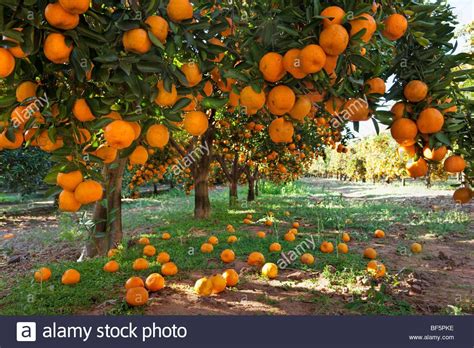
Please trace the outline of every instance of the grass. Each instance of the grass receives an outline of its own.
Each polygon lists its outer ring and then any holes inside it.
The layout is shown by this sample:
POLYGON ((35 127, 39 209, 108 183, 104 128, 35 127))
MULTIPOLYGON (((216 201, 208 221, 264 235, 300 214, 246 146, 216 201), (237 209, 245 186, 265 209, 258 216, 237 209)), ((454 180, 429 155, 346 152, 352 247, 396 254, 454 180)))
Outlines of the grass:
MULTIPOLYGON (((126 236, 121 252, 117 259, 121 265, 121 270, 114 274, 104 274, 101 267, 108 261, 104 258, 96 258, 79 263, 59 261, 53 264, 36 266, 49 266, 53 272, 52 280, 44 284, 34 283, 30 274, 15 281, 12 290, 6 289, 7 283, 0 279, 0 291, 10 293, 0 300, 0 315, 57 315, 76 313, 87 310, 105 302, 110 303, 109 314, 140 314, 144 309, 130 309, 123 301, 123 284, 132 275, 146 276, 153 272, 160 272, 161 265, 149 257, 150 269, 142 272, 134 272, 131 266, 134 259, 142 256, 142 245, 129 245, 128 240, 140 236, 147 236, 158 251, 167 251, 181 271, 173 279, 187 279, 190 271, 205 270, 206 274, 212 274, 212 270, 225 268, 219 258, 222 249, 231 248, 243 262, 251 251, 261 251, 269 262, 278 263, 280 255, 268 252, 268 245, 275 240, 281 243, 284 251, 293 249, 306 238, 314 238, 317 250, 321 240, 331 241, 336 246, 340 241, 340 232, 348 230, 357 241, 369 241, 375 229, 380 228, 388 232, 394 223, 400 222, 407 226, 407 235, 415 237, 425 234, 441 235, 449 232, 466 233, 470 216, 459 211, 441 212, 432 212, 412 206, 378 201, 349 201, 325 189, 302 182, 287 185, 279 186, 269 183, 263 183, 260 188, 261 194, 257 201, 229 209, 228 204, 227 190, 219 189, 213 190, 211 199, 213 211, 211 219, 198 221, 193 220, 193 198, 173 190, 160 196, 125 202, 123 219, 126 236), (259 223, 256 229, 242 223, 243 217, 250 212, 256 220, 264 221, 270 211, 274 213, 274 226, 270 229, 259 223), (76 268, 81 274, 81 282, 73 286, 60 285, 61 274, 68 268, 76 268), (300 234, 296 242, 290 243, 283 240, 283 236, 295 219, 305 223, 299 230, 300 234), (202 254, 199 248, 211 235, 217 236, 220 241, 211 255, 202 254), (238 242, 230 246, 226 241, 230 234, 224 230, 227 224, 233 224, 237 231, 238 242), (259 239, 254 236, 257 230, 267 231, 267 238, 259 239), (161 239, 161 234, 166 231, 172 234, 172 239, 165 241, 161 239), (290 218, 284 215, 284 211, 290 211, 290 218)), ((348 307, 351 311, 361 313, 384 314, 407 314, 412 312, 408 304, 397 301, 382 291, 371 291, 364 300, 357 291, 357 278, 363 275, 366 262, 359 253, 340 254, 323 254, 316 250, 306 250, 316 254, 316 263, 311 268, 296 261, 289 268, 319 271, 329 280, 333 288, 348 288, 356 298, 348 307)), ((66 242, 77 243, 85 239, 84 231, 70 215, 61 215, 57 230, 51 229, 46 235, 38 230, 30 233, 28 238, 38 238, 42 243, 54 241, 53 235, 66 242)), ((246 191, 242 188, 239 193, 242 198, 246 191)))

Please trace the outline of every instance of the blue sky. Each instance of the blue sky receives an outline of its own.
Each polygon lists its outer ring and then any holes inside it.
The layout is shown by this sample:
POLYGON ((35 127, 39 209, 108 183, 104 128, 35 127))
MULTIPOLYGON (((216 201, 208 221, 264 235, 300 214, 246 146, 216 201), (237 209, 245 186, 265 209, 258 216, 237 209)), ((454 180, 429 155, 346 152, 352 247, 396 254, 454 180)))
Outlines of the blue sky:
MULTIPOLYGON (((458 19, 459 27, 462 27, 474 21, 474 0, 448 0, 447 2, 454 8, 454 12, 458 19)), ((364 137, 377 134, 376 133, 373 123, 371 121, 367 122, 360 122, 360 133, 353 133, 357 136, 364 137)), ((459 49, 457 50, 467 51, 470 47, 469 48, 470 42, 464 41, 459 43, 459 49)))

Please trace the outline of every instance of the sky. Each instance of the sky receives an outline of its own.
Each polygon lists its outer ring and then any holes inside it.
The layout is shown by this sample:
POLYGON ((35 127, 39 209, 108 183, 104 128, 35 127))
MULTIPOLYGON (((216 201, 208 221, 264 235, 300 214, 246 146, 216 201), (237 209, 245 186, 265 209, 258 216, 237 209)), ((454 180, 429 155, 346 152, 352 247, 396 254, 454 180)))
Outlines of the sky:
MULTIPOLYGON (((474 21, 474 0, 448 0, 447 2, 454 8, 454 12, 458 19, 459 24, 459 28, 460 28, 474 21)), ((377 134, 376 133, 372 120, 367 122, 360 122, 359 133, 353 132, 358 137, 364 137, 373 135, 377 134)), ((458 51, 465 51, 469 49, 469 43, 466 41, 459 43, 458 51)), ((381 131, 386 127, 381 124, 381 131)), ((391 84, 388 80, 387 85, 391 84)), ((352 125, 349 127, 352 128, 352 125)))

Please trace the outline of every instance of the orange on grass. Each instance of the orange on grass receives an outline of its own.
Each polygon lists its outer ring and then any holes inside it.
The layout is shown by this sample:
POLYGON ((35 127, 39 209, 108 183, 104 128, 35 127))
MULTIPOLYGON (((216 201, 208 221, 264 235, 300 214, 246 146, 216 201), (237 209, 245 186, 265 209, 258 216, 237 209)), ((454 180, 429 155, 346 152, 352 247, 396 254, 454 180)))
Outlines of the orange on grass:
POLYGON ((145 283, 146 287, 149 291, 154 292, 158 291, 164 288, 165 286, 165 280, 163 276, 158 273, 151 273, 146 279, 145 283))
POLYGON ((322 47, 314 44, 310 44, 303 48, 300 53, 301 69, 305 74, 309 74, 316 73, 322 70, 326 63, 326 54, 322 47))
POLYGON ((367 95, 376 94, 384 95, 386 91, 386 85, 383 79, 376 77, 377 78, 373 78, 366 81, 365 84, 368 88, 367 92, 366 93, 367 95))
POLYGON ((150 243, 150 242, 149 238, 145 237, 141 237, 138 241, 138 244, 143 245, 149 245, 150 243))
POLYGON ((343 243, 339 243, 337 247, 339 253, 346 254, 347 254, 349 250, 347 244, 343 243))
POLYGON ((103 268, 104 271, 111 273, 117 272, 120 268, 120 266, 118 262, 113 260, 106 263, 103 268))
POLYGON ((16 100, 21 103, 22 102, 28 99, 35 97, 38 86, 39 85, 35 82, 31 81, 25 81, 21 83, 20 83, 16 89, 16 100))
POLYGON ((239 276, 237 272, 233 269, 228 269, 224 271, 222 275, 226 282, 226 285, 230 287, 236 286, 239 280, 239 276))
POLYGON ((158 262, 161 264, 162 264, 166 263, 170 261, 170 255, 166 252, 160 252, 157 257, 156 260, 158 262))
POLYGON ((287 241, 291 242, 295 240, 296 238, 295 234, 291 232, 287 232, 284 236, 284 240, 287 241))
POLYGON ((371 15, 367 13, 363 13, 363 14, 353 20, 349 21, 351 27, 350 36, 352 37, 364 29, 366 29, 365 33, 363 34, 361 38, 363 42, 368 43, 371 39, 377 28, 377 25, 375 19, 371 15))
POLYGON ((259 63, 259 69, 263 76, 266 81, 271 82, 276 82, 281 80, 285 76, 286 72, 283 63, 283 58, 280 54, 273 52, 269 52, 262 57, 259 63))
POLYGON ((234 235, 232 235, 228 237, 227 242, 231 244, 236 242, 239 239, 234 235))
POLYGON ((199 279, 195 282, 194 289, 195 293, 199 295, 200 296, 209 296, 212 294, 213 290, 213 285, 212 281, 208 278, 204 277, 199 279))
POLYGON ((214 248, 212 244, 210 243, 203 243, 200 248, 201 252, 204 253, 210 253, 212 252, 214 248))
POLYGON ((65 190, 73 192, 77 187, 83 180, 83 176, 81 172, 82 171, 76 170, 76 171, 72 171, 67 173, 58 173, 56 182, 57 182, 58 187, 59 186, 65 190))
POLYGON ((413 162, 409 164, 407 164, 406 169, 410 177, 415 178, 422 177, 428 174, 428 165, 426 161, 422 158, 420 157, 418 160, 413 162))
POLYGON ((74 192, 63 190, 60 194, 58 199, 59 205, 59 209, 60 211, 69 212, 76 212, 81 208, 81 204, 75 197, 75 196, 74 192))
POLYGON ((271 140, 275 143, 290 143, 293 141, 294 129, 293 124, 282 117, 274 120, 271 123, 268 130, 271 140))
POLYGON ((156 98, 155 99, 155 103, 160 106, 163 107, 170 107, 174 105, 178 99, 178 94, 176 88, 177 87, 173 84, 171 85, 171 89, 170 91, 166 90, 164 85, 164 81, 160 80, 157 84, 156 86, 158 90, 158 93, 156 98))
POLYGON ((394 121, 391 126, 391 133, 392 137, 396 140, 398 144, 405 146, 409 146, 414 144, 414 140, 418 133, 418 128, 415 122, 410 119, 405 118, 401 118, 394 121))
POLYGON ((443 160, 444 159, 446 155, 448 150, 446 146, 442 146, 438 148, 436 148, 430 149, 428 145, 425 145, 423 149, 423 156, 427 159, 438 162, 443 160))
POLYGON ((334 251, 334 247, 332 243, 330 242, 324 241, 320 246, 320 251, 324 253, 332 253, 334 251))
POLYGON ((171 234, 167 232, 164 232, 162 235, 162 239, 164 240, 168 240, 171 239, 171 234))
POLYGON ((209 243, 213 245, 214 246, 218 244, 218 242, 219 242, 217 237, 215 236, 211 236, 210 238, 209 236, 208 243, 209 243))
POLYGON ((80 282, 80 274, 77 270, 73 269, 68 269, 63 273, 61 281, 63 285, 71 285, 76 284, 80 282))
POLYGON ((259 252, 253 252, 248 255, 247 263, 251 266, 260 266, 264 264, 265 262, 265 258, 263 254, 259 252))
POLYGON ((296 221, 295 220, 292 224, 292 227, 297 229, 298 228, 300 227, 300 223, 296 221))
POLYGON ((377 238, 384 238, 385 236, 385 232, 383 230, 377 229, 374 233, 374 237, 377 238))
POLYGON ((101 159, 102 159, 105 164, 109 164, 113 162, 114 162, 117 157, 117 153, 118 153, 117 149, 107 145, 101 145, 95 152, 94 154, 101 159))
POLYGON ((51 278, 52 274, 51 270, 49 268, 45 267, 41 267, 41 268, 37 270, 34 274, 34 278, 36 282, 42 282, 47 281, 51 278))
POLYGON ((375 260, 372 260, 368 262, 367 267, 367 272, 371 274, 373 277, 377 279, 382 277, 386 274, 386 270, 385 266, 381 263, 375 260))
POLYGON ((453 196, 453 200, 457 203, 464 204, 469 203, 473 196, 473 192, 470 188, 466 187, 461 187, 454 192, 453 196))
POLYGON ((77 27, 79 23, 79 15, 71 13, 67 11, 58 3, 51 3, 46 6, 44 14, 47 22, 52 26, 59 29, 66 30, 71 30, 77 27))
POLYGON ((272 252, 277 252, 281 251, 282 248, 280 244, 276 242, 272 243, 269 247, 269 251, 272 252))
POLYGON ((302 70, 301 64, 301 60, 300 53, 301 55, 301 50, 294 48, 286 52, 283 58, 283 65, 285 70, 289 73, 295 78, 298 79, 302 79, 308 75, 302 70))
POLYGON ((262 275, 270 279, 275 279, 278 275, 278 268, 276 264, 272 263, 266 263, 262 268, 261 273, 262 271, 262 275))
POLYGON ((319 40, 319 44, 326 54, 333 56, 337 56, 343 53, 346 49, 348 45, 349 41, 349 36, 346 30, 343 26, 338 24, 334 24, 327 27, 321 32, 319 40))
POLYGON ((207 130, 209 126, 208 118, 204 112, 198 111, 193 111, 185 114, 184 119, 184 127, 187 132, 193 136, 200 136, 204 134, 207 130))
POLYGON ((104 136, 106 141, 108 145, 114 148, 119 150, 127 148, 132 144, 135 138, 135 132, 133 126, 128 122, 120 120, 116 120, 107 125, 104 132, 104 136))
POLYGON ((155 255, 156 253, 156 248, 154 246, 150 245, 146 245, 143 249, 143 254, 146 256, 151 257, 155 255))
POLYGON ((345 11, 341 8, 337 6, 330 6, 326 8, 320 13, 320 16, 327 17, 329 17, 324 19, 323 20, 323 27, 326 28, 331 25, 334 24, 342 24, 342 22, 345 16, 345 11))
POLYGON ((315 260, 314 256, 313 255, 309 253, 306 253, 302 255, 300 259, 302 263, 306 265, 310 265, 314 264, 315 260))
POLYGON ((127 290, 126 295, 126 302, 131 306, 141 306, 146 304, 149 298, 149 294, 147 290, 143 287, 135 287, 127 290))
POLYGON ((428 93, 428 88, 427 84, 419 80, 413 80, 408 83, 404 88, 404 95, 406 99, 410 102, 415 103, 419 102, 423 100, 427 97, 428 93))
POLYGON ((109 250, 108 249, 107 257, 111 258, 118 254, 119 254, 120 250, 119 252, 119 249, 113 248, 109 250))
POLYGON ((144 54, 150 51, 152 44, 151 40, 149 39, 148 32, 141 28, 137 28, 126 31, 123 35, 122 41, 125 51, 140 54, 144 54))
POLYGON ((193 18, 193 8, 191 3, 187 0, 170 0, 167 7, 167 14, 170 19, 175 22, 179 22, 193 18))
POLYGON ((66 38, 63 34, 57 33, 50 33, 46 38, 43 45, 43 50, 46 57, 52 62, 57 64, 61 64, 65 63, 69 61, 70 55, 73 49, 72 42, 68 45, 66 42, 66 38))
POLYGON ((216 274, 211 277, 210 278, 210 279, 212 283, 212 289, 213 287, 212 293, 218 294, 224 291, 227 285, 225 278, 220 274, 216 274))
POLYGON ((466 167, 466 163, 464 159, 460 156, 456 155, 452 155, 445 160, 444 164, 444 168, 447 172, 452 173, 458 173, 463 172, 466 167))
POLYGON ((444 117, 441 112, 434 108, 426 108, 419 115, 416 123, 420 132, 424 134, 431 134, 436 133, 442 130, 444 123, 444 117))
POLYGON ((75 199, 82 204, 89 204, 100 200, 103 196, 103 188, 101 184, 96 181, 92 180, 85 180, 78 185, 74 192, 75 199))
POLYGON ((168 128, 164 125, 158 125, 156 124, 151 126, 148 130, 146 134, 146 140, 149 145, 153 147, 162 148, 163 148, 168 144, 169 140, 169 132, 168 128))
POLYGON ((410 248, 412 253, 420 253, 422 252, 422 248, 421 244, 417 243, 413 243, 410 248))
POLYGON ((88 0, 59 0, 60 5, 68 12, 74 14, 81 14, 85 13, 89 9, 90 1, 88 0))
POLYGON ((147 162, 148 158, 148 152, 146 148, 140 145, 136 147, 134 151, 129 155, 129 161, 131 165, 143 165, 147 162))
POLYGON ((14 71, 15 67, 15 59, 13 55, 6 49, 4 48, 0 48, 0 78, 5 78, 9 76, 14 71))
POLYGON ((260 238, 264 238, 266 237, 266 233, 262 231, 258 231, 256 234, 257 237, 260 238))
POLYGON ((175 263, 171 262, 166 262, 168 263, 164 263, 161 267, 161 273, 166 276, 172 276, 177 274, 178 272, 178 268, 175 263))
POLYGON ((385 19, 384 23, 385 27, 382 33, 387 39, 394 41, 399 39, 404 36, 408 28, 408 21, 403 15, 399 14, 392 14, 385 19))
POLYGON ((342 241, 346 243, 350 241, 351 239, 350 235, 348 233, 344 232, 342 235, 342 241))
POLYGON ((132 268, 136 271, 140 271, 145 270, 149 268, 149 263, 146 259, 142 258, 137 258, 139 259, 134 260, 132 268))
POLYGON ((226 226, 226 231, 230 233, 235 233, 235 227, 234 229, 233 225, 229 224, 226 226))
POLYGON ((370 112, 368 102, 361 98, 350 98, 344 105, 343 113, 346 118, 347 116, 349 120, 354 122, 359 121, 365 121, 369 120, 370 116, 370 112))
POLYGON ((134 276, 126 280, 125 287, 127 290, 132 288, 141 287, 143 288, 145 285, 143 281, 140 277, 134 276))
POLYGON ((163 17, 155 15, 153 15, 148 17, 144 22, 150 26, 150 30, 153 34, 161 43, 165 44, 168 35, 169 29, 169 25, 168 23, 163 17))
POLYGON ((221 260, 225 263, 230 263, 234 261, 235 259, 235 252, 230 249, 227 249, 223 250, 220 256, 221 260))
POLYGON ((363 255, 365 258, 374 259, 377 257, 377 253, 376 253, 375 249, 369 247, 364 250, 363 255))
POLYGON ((195 62, 188 62, 190 63, 186 63, 181 67, 181 71, 182 71, 186 78, 187 84, 186 82, 186 87, 193 87, 199 84, 202 80, 202 74, 200 70, 199 65, 195 62))

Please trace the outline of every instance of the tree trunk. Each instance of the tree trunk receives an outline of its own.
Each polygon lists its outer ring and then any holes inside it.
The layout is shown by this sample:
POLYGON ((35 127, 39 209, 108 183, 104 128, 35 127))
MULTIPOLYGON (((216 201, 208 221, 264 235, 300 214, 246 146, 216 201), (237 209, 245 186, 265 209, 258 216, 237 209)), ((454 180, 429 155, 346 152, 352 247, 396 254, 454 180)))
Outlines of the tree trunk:
POLYGON ((209 150, 207 152, 203 150, 200 158, 192 166, 195 192, 195 196, 194 219, 206 219, 210 217, 211 213, 211 206, 209 196, 209 176, 212 154, 213 130, 209 130, 203 137, 201 141, 203 146, 209 150))
POLYGON ((238 186, 237 179, 236 181, 233 177, 229 184, 229 203, 231 207, 235 206, 237 204, 238 200, 238 186))
POLYGON ((258 177, 255 181, 255 194, 258 198, 259 194, 259 181, 258 177))
POLYGON ((247 201, 250 202, 251 202, 255 200, 255 180, 253 177, 249 177, 248 180, 248 190, 247 201))

